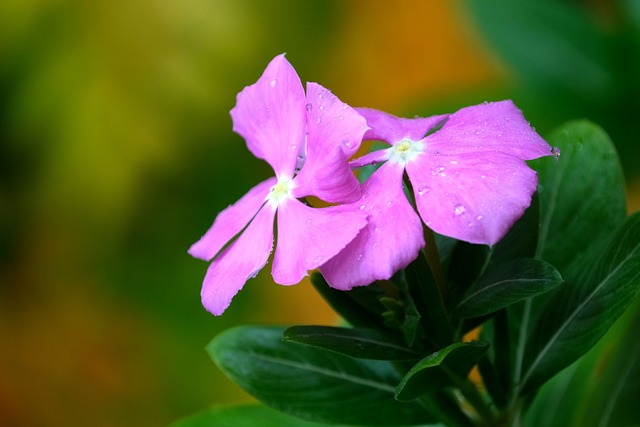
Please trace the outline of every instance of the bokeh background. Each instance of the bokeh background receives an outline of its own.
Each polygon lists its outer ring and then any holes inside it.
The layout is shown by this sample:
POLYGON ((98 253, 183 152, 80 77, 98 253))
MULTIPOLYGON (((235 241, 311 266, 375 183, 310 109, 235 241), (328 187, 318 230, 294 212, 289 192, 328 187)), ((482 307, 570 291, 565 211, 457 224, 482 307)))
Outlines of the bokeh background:
POLYGON ((640 154, 637 127, 640 117, 640 2, 633 0, 467 0, 333 1, 239 0, 5 0, 0 3, 0 425, 10 427, 35 426, 160 426, 212 404, 251 400, 216 369, 203 348, 219 331, 238 324, 334 323, 336 319, 307 282, 287 288, 272 284, 267 269, 247 284, 223 317, 213 317, 200 306, 199 289, 207 264, 187 256, 186 249, 205 232, 218 212, 270 174, 267 165, 251 156, 240 137, 232 133, 229 112, 243 86, 254 83, 273 56, 285 52, 303 80, 321 83, 350 105, 380 108, 399 115, 443 113, 476 103, 512 98, 542 135, 568 119, 586 117, 602 125, 618 146, 627 176, 630 212, 639 209, 640 154))

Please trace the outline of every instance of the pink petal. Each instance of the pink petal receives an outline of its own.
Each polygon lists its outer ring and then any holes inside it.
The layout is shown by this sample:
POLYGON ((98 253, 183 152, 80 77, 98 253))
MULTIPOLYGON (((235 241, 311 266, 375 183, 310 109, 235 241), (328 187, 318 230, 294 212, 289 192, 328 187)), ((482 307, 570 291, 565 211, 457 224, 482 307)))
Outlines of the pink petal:
POLYGON ((231 110, 233 129, 245 139, 248 147, 256 157, 266 160, 273 168, 277 176, 293 177, 296 161, 304 143, 306 104, 304 91, 300 80, 294 69, 282 54, 272 60, 256 83, 246 87, 238 94, 236 106, 231 110))
POLYGON ((418 118, 410 119, 397 117, 382 111, 368 108, 356 108, 357 111, 364 116, 370 129, 364 135, 364 140, 376 140, 385 141, 391 144, 395 144, 405 138, 415 141, 423 139, 426 133, 449 116, 447 115, 432 116, 425 118, 418 118))
POLYGON ((307 83, 307 150, 304 165, 296 178, 296 189, 294 194, 297 198, 312 195, 331 203, 342 203, 357 200, 360 196, 360 187, 348 164, 348 159, 355 154, 359 147, 367 127, 365 119, 352 108, 342 102, 328 90, 315 83, 307 83))
POLYGON ((418 210, 425 224, 438 233, 473 243, 493 245, 501 239, 530 204, 532 195, 537 188, 537 177, 535 172, 529 168, 522 159, 502 153, 485 153, 461 154, 454 156, 424 154, 405 166, 414 190, 418 210))
POLYGON ((464 108, 451 115, 448 120, 440 130, 426 138, 427 148, 430 152, 448 155, 492 151, 498 151, 513 155, 525 160, 529 160, 552 154, 550 146, 533 130, 520 111, 510 100, 488 103, 464 108))
POLYGON ((388 160, 389 156, 389 152, 385 149, 380 149, 366 154, 350 162, 349 165, 353 168, 357 168, 370 165, 374 165, 382 162, 388 160))
POLYGON ((418 216, 409 203, 403 191, 402 181, 403 169, 397 165, 385 163, 362 185, 363 199, 355 204, 369 214, 368 223, 345 249, 322 266, 320 270, 331 287, 342 290, 348 290, 356 286, 368 285, 374 281, 389 279, 395 272, 405 267, 416 258, 424 243, 422 224, 418 216))
POLYGON ((254 187, 236 203, 228 207, 218 214, 213 224, 200 240, 195 243, 189 248, 188 253, 194 257, 208 261, 212 259, 224 246, 246 226, 264 203, 268 195, 270 190, 277 182, 276 178, 270 178, 254 187))
POLYGON ((318 267, 334 256, 350 242, 366 224, 367 214, 356 207, 346 205, 324 208, 311 208, 296 200, 292 199, 278 205, 278 240, 273 262, 273 276, 276 283, 287 285, 298 283, 309 271, 318 267))
POLYGON ((217 257, 212 262, 205 277, 201 293, 202 302, 205 308, 214 315, 221 315, 229 305, 233 297, 241 289, 248 279, 253 278, 266 264, 273 246, 273 225, 275 210, 266 204, 257 214, 242 234, 217 257))

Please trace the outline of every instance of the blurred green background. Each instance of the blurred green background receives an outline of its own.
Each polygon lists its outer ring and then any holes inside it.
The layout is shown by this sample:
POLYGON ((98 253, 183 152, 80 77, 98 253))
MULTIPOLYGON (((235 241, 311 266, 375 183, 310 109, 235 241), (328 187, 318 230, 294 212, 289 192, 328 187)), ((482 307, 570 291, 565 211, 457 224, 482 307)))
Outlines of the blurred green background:
POLYGON ((569 118, 586 117, 604 126, 620 149, 629 184, 630 212, 639 209, 640 172, 637 125, 640 113, 640 1, 493 0, 369 1, 156 0, 4 0, 0 10, 0 426, 160 426, 214 403, 242 402, 251 399, 221 375, 203 349, 217 332, 236 324, 329 323, 337 321, 308 283, 286 288, 271 283, 268 268, 246 285, 222 318, 211 317, 200 305, 199 290, 208 264, 190 258, 185 250, 207 230, 216 214, 270 174, 268 166, 250 155, 242 139, 231 131, 230 111, 241 88, 256 81, 271 58, 284 51, 303 81, 318 81, 350 105, 380 108, 399 115, 442 113, 479 102, 512 98, 542 135, 569 118))

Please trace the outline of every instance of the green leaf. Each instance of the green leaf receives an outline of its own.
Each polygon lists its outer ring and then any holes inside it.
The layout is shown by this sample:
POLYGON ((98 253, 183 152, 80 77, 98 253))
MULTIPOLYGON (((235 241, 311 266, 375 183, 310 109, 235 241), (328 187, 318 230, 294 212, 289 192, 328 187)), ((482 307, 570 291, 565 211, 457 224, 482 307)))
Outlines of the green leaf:
POLYGON ((599 343, 575 364, 561 372, 542 388, 525 417, 526 427, 554 427, 558 425, 570 427, 581 427, 588 426, 607 427, 640 425, 640 412, 637 407, 637 398, 640 394, 640 342, 637 338, 637 328, 640 321, 640 299, 636 299, 632 305, 611 328, 599 343))
POLYGON ((420 405, 399 402, 394 399, 395 386, 401 380, 389 362, 354 359, 338 354, 309 347, 283 342, 282 337, 285 327, 255 327, 243 326, 230 329, 217 336, 207 347, 208 352, 223 372, 248 392, 265 404, 275 409, 306 420, 317 422, 377 426, 396 426, 425 424, 434 421, 420 405))
POLYGON ((546 158, 530 162, 539 172, 540 199, 542 211, 539 245, 537 255, 557 268, 566 280, 571 280, 584 269, 585 265, 591 260, 590 253, 599 250, 613 232, 624 220, 626 213, 625 188, 622 170, 614 146, 604 131, 595 124, 585 121, 573 121, 564 125, 551 134, 547 141, 552 145, 560 148, 561 154, 556 162, 546 158))
POLYGON ((461 342, 455 343, 421 360, 407 373, 398 386, 396 392, 396 399, 403 401, 410 401, 450 386, 456 385, 461 381, 465 380, 471 369, 486 353, 489 347, 486 342, 477 341, 473 342, 461 342))
POLYGON ((375 360, 414 360, 419 359, 421 355, 398 342, 389 335, 373 329, 358 329, 324 326, 294 326, 284 331, 284 340, 295 342, 331 351, 355 358, 375 360))
POLYGON ((574 282, 567 281, 546 304, 538 320, 526 349, 524 372, 521 383, 525 393, 530 392, 576 360, 585 353, 599 340, 635 297, 640 289, 640 213, 636 213, 628 218, 597 257, 593 258, 591 268, 574 282))
MULTIPOLYGON (((214 407, 172 423, 169 427, 252 427, 256 426, 265 427, 321 427, 327 425, 302 420, 261 405, 243 405, 241 406, 214 407)), ((341 427, 335 424, 334 427, 341 427)))
POLYGON ((469 288, 462 299, 454 310, 454 314, 463 317, 477 317, 493 313, 502 308, 531 297, 550 291, 562 283, 562 278, 556 269, 548 263, 540 260, 524 258, 503 263, 492 267, 469 288))

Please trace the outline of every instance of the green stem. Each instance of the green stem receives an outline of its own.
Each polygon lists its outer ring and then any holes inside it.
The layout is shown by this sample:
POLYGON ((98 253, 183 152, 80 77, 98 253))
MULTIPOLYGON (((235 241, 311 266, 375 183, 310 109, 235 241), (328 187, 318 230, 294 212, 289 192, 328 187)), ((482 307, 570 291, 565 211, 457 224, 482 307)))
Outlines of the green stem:
POLYGON ((424 233, 425 247, 422 251, 428 263, 443 301, 445 301, 447 297, 447 290, 445 277, 440 258, 433 231, 427 227, 423 227, 424 233))

